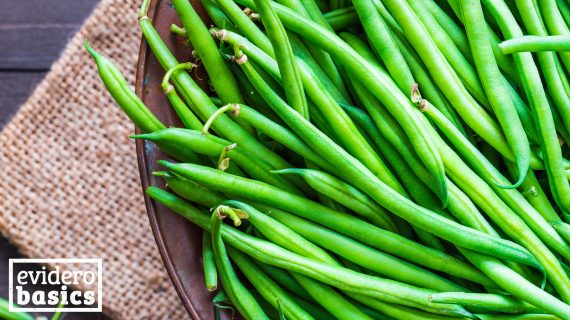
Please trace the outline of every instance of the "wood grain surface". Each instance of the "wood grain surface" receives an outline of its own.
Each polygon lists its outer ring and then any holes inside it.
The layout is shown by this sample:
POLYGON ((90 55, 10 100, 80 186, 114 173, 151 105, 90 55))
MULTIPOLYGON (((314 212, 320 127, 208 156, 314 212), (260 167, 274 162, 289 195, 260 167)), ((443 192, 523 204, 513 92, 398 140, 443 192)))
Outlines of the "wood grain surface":
MULTIPOLYGON (((10 118, 26 100, 48 71, 51 65, 59 56, 66 43, 80 27, 82 23, 89 15, 99 0, 0 0, 0 131, 10 118)), ((22 258, 15 247, 10 245, 8 241, 0 236, 0 296, 6 298, 8 294, 8 262, 10 258, 22 258)), ((86 320, 107 319, 100 313, 67 313, 61 319, 70 320, 86 320)), ((51 315, 45 313, 36 315, 47 316, 51 315)))

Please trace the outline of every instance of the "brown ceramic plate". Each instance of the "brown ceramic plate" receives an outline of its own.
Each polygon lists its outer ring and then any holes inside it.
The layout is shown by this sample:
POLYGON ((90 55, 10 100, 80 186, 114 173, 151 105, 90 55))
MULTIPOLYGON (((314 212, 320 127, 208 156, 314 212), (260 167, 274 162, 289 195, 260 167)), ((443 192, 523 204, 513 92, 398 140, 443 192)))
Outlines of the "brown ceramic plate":
MULTIPOLYGON (((214 319, 214 309, 211 302, 214 294, 207 291, 205 286, 201 261, 201 230, 173 212, 149 198, 145 195, 146 206, 152 230, 165 266, 180 298, 192 319, 214 319)), ((136 92, 156 117, 168 126, 180 126, 179 120, 161 90, 161 82, 164 72, 144 39, 141 43, 136 78, 136 92)), ((181 63, 191 60, 191 48, 185 47, 182 43, 182 39, 171 34, 169 30, 171 23, 181 25, 177 15, 169 1, 152 0, 150 6, 148 14, 161 37, 181 63)), ((151 172, 165 169, 157 165, 155 161, 169 158, 152 143, 137 139, 136 145, 140 175, 143 189, 151 185, 164 187, 164 180, 153 176, 151 172)), ((199 0, 190 0, 206 23, 209 23, 208 18, 199 0)), ((195 80, 203 88, 207 88, 207 84, 203 70, 199 70, 195 80)))

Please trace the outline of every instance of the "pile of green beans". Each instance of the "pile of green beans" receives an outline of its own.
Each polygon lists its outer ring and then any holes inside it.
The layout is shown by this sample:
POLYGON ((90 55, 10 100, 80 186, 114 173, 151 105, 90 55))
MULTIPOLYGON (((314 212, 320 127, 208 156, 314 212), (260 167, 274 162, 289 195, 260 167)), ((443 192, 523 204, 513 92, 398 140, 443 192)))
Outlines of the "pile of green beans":
POLYGON ((131 137, 156 144, 168 157, 158 163, 165 171, 154 172, 155 179, 165 179, 166 189, 150 186, 146 195, 203 229, 202 246, 205 290, 221 290, 225 298, 245 319, 570 319, 570 147, 570 5, 564 0, 331 0, 202 0, 206 23, 188 0, 171 1, 179 18, 169 29, 193 50, 193 61, 178 61, 160 37, 147 13, 150 0, 144 0, 138 17, 144 40, 165 72, 160 89, 164 93, 183 127, 174 128, 156 118, 132 89, 112 61, 85 44, 109 93, 142 133, 131 137), (191 76, 194 68, 205 68, 213 92, 203 92, 191 76))

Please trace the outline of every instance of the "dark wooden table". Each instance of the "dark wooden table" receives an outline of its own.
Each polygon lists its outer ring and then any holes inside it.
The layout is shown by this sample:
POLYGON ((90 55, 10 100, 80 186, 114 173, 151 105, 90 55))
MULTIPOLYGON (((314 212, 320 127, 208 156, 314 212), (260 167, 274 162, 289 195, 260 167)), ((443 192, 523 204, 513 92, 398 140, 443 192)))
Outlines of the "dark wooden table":
MULTIPOLYGON (((67 42, 100 0, 0 0, 0 129, 8 122, 10 118, 33 91, 35 87, 49 70, 51 65, 57 58, 67 42)), ((22 257, 15 248, 0 236, 0 296, 7 297, 8 293, 8 259, 22 257)), ((100 314, 92 313, 70 313, 65 315, 64 320, 93 320, 106 318, 100 314)), ((41 314, 46 317, 50 314, 41 314)))

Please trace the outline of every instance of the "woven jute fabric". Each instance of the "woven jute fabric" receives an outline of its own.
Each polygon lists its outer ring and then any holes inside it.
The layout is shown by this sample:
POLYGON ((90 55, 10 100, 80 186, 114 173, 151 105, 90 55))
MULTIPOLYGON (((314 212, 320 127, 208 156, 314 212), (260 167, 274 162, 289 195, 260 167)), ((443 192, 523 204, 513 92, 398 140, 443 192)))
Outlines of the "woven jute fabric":
POLYGON ((40 258, 103 258, 103 307, 106 314, 115 319, 184 319, 187 315, 167 276, 154 241, 146 214, 139 180, 134 142, 127 138, 135 129, 106 92, 97 74, 95 65, 83 48, 83 40, 88 38, 93 47, 107 55, 121 68, 129 82, 133 83, 140 40, 137 19, 138 1, 103 0, 66 48, 45 79, 0 135, 0 231, 26 256, 40 258))

